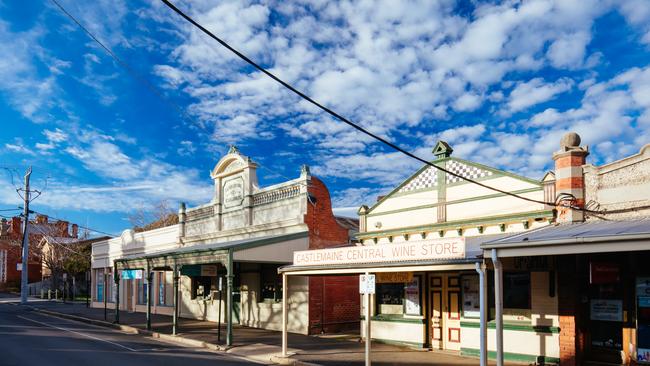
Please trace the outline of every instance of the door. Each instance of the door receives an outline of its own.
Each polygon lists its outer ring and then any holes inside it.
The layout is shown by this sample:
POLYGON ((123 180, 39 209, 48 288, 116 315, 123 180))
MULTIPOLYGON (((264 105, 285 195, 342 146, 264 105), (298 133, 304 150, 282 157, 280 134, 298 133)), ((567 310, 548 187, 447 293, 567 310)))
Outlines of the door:
POLYGON ((460 350, 461 340, 461 329, 460 324, 461 306, 460 277, 458 274, 436 273, 429 276, 430 284, 430 308, 431 345, 433 349, 460 350))

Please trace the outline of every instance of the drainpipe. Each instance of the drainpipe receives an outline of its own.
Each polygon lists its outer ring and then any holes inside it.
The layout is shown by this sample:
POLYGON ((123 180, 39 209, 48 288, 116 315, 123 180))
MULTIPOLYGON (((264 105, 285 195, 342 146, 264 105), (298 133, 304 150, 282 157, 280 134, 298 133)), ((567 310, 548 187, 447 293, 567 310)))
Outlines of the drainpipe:
POLYGON ((487 312, 486 279, 486 266, 484 262, 480 263, 475 263, 476 269, 479 275, 479 294, 480 316, 480 366, 487 366, 488 355, 487 344, 487 312))
POLYGON ((497 366, 504 366, 503 347, 503 273, 502 264, 498 258, 497 253, 497 249, 493 247, 491 255, 494 268, 495 296, 496 327, 495 331, 496 337, 496 358, 497 366))
POLYGON ((227 306, 227 324, 226 345, 230 347, 233 342, 233 310, 234 306, 233 301, 233 285, 234 280, 233 263, 233 250, 234 249, 230 248, 228 253, 227 274, 227 306))

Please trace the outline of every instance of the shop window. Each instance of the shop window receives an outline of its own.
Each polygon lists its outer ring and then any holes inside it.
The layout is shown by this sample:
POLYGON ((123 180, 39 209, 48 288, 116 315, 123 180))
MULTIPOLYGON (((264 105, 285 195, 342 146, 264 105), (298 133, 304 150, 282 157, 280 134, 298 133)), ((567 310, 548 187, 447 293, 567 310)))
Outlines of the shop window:
POLYGON ((530 276, 530 272, 504 272, 503 286, 504 293, 503 298, 504 308, 511 309, 531 309, 530 299, 531 297, 530 276))
POLYGON ((137 291, 138 291, 137 304, 142 305, 146 304, 147 302, 147 295, 148 297, 147 288, 147 284, 145 280, 141 279, 137 279, 136 281, 137 291))
POLYGON ((404 314, 404 283, 384 283, 376 285, 376 293, 377 313, 387 315, 404 314))
POLYGON ((216 277, 200 276, 191 276, 192 290, 191 299, 209 299, 212 290, 217 290, 213 279, 216 279, 216 277))
POLYGON ((278 302, 282 300, 283 292, 281 275, 278 274, 277 270, 280 265, 262 264, 260 268, 260 297, 263 302, 278 302))
POLYGON ((163 306, 173 306, 173 272, 167 271, 162 271, 157 273, 158 297, 157 304, 163 306))

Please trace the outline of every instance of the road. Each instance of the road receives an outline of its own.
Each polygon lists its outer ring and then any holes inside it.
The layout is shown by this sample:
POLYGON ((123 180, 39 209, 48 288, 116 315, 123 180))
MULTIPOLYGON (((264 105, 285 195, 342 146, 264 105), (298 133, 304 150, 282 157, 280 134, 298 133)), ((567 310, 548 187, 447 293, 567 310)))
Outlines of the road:
POLYGON ((7 366, 47 365, 56 366, 84 365, 97 366, 140 366, 145 365, 184 366, 221 365, 228 366, 259 365, 249 361, 225 354, 175 345, 140 335, 136 335, 41 314, 26 307, 0 301, 0 365, 7 366))

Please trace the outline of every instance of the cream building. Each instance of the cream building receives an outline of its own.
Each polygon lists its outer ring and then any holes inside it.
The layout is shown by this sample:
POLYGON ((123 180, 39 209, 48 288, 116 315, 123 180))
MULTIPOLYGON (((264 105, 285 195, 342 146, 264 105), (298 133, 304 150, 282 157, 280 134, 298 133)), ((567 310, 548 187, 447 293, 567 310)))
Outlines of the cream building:
MULTIPOLYGON (((337 223, 332 213, 328 189, 303 166, 299 178, 264 188, 258 186, 255 163, 232 147, 211 172, 215 193, 209 203, 188 209, 181 203, 178 224, 144 232, 124 231, 121 236, 92 244, 92 259, 93 307, 116 309, 115 316, 119 322, 119 311, 145 312, 150 325, 150 314, 165 314, 174 316, 174 332, 178 316, 213 321, 225 321, 229 326, 228 344, 232 341, 232 324, 279 330, 281 326, 283 291, 287 292, 285 300, 292 309, 289 331, 306 334, 312 331, 310 309, 320 315, 320 306, 329 306, 328 301, 310 305, 310 284, 306 278, 294 278, 284 287, 276 269, 291 262, 295 251, 348 242, 348 230, 337 223)), ((351 300, 341 299, 355 303, 357 299, 355 294, 351 300)), ((353 323, 358 324, 358 316, 353 323)))
MULTIPOLYGON (((479 355, 480 341, 479 321, 481 292, 486 293, 489 278, 480 243, 511 234, 545 226, 554 218, 552 207, 533 201, 548 202, 555 196, 552 176, 538 181, 451 156, 453 149, 441 140, 433 150, 436 159, 432 163, 441 169, 425 165, 372 206, 362 206, 359 211, 360 229, 357 237, 361 246, 300 253, 295 253, 293 265, 279 269, 286 278, 325 274, 375 274, 377 283, 371 304, 371 335, 373 339, 418 347, 453 351, 466 355, 479 355), (498 192, 460 179, 458 174, 504 192, 498 192), (508 192, 531 199, 527 201, 512 196, 508 192)), ((504 260, 506 293, 505 302, 506 336, 517 341, 508 344, 507 352, 510 359, 535 362, 541 359, 554 362, 559 356, 557 302, 552 291, 555 287, 552 264, 525 259, 504 260)), ((494 352, 494 323, 489 322, 490 334, 488 348, 494 352)), ((362 315, 361 333, 365 336, 365 319, 362 315)), ((491 319, 495 316, 492 311, 486 315, 491 319)))

